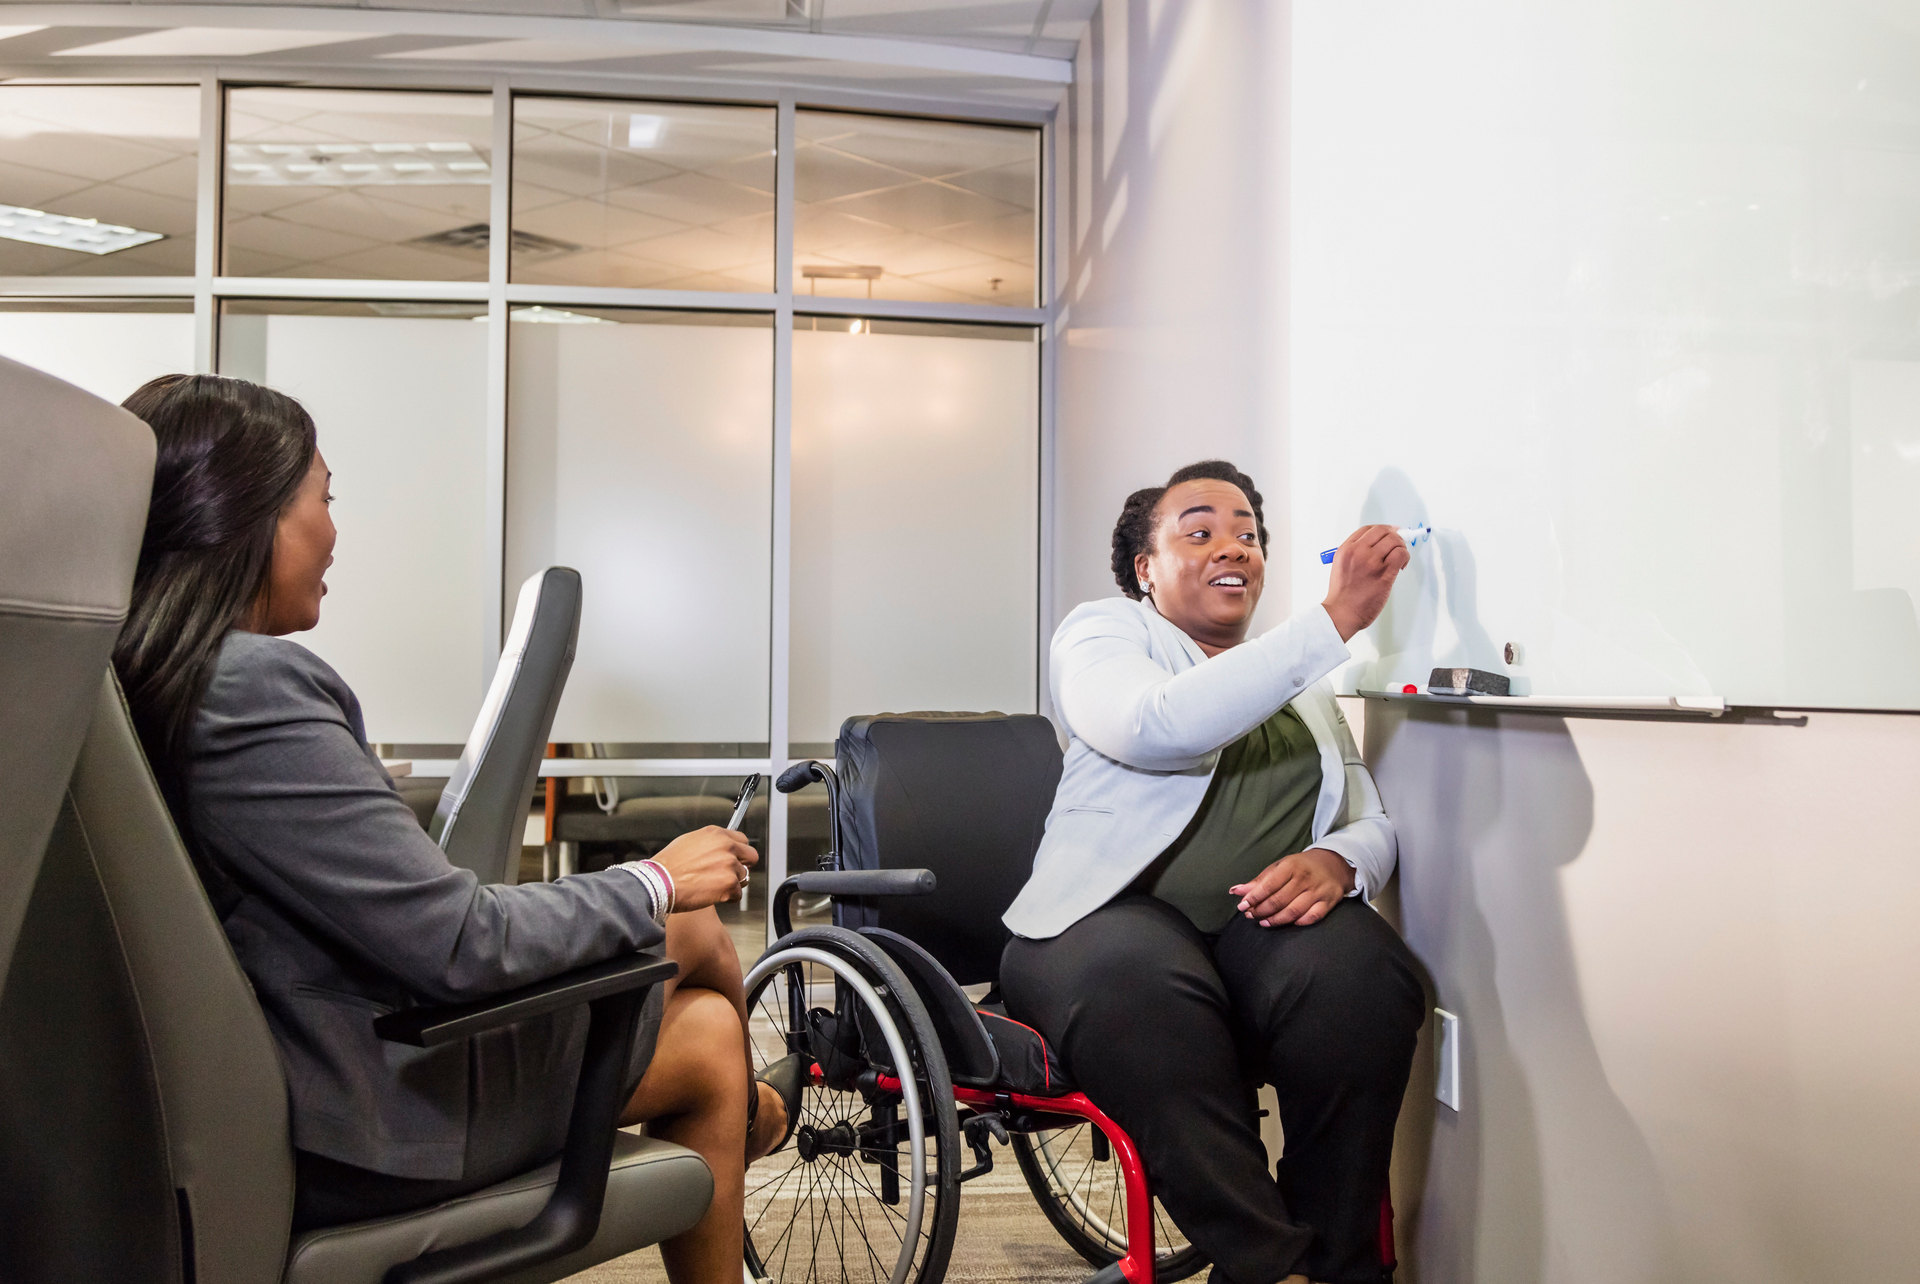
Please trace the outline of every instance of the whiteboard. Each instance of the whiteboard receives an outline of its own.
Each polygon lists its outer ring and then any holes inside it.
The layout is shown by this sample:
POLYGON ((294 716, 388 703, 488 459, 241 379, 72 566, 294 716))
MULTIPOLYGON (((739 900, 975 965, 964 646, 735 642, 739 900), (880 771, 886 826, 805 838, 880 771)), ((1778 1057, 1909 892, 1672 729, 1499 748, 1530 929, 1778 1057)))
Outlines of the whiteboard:
POLYGON ((1720 695, 1734 704, 1920 709, 1920 75, 1920 0, 1576 0, 1548 6, 1474 0, 1296 0, 1293 11, 1290 221, 1290 579, 1295 610, 1321 600, 1328 576, 1317 555, 1363 521, 1436 527, 1335 682, 1342 691, 1425 683, 1432 666, 1463 663, 1512 676, 1516 695, 1720 695))

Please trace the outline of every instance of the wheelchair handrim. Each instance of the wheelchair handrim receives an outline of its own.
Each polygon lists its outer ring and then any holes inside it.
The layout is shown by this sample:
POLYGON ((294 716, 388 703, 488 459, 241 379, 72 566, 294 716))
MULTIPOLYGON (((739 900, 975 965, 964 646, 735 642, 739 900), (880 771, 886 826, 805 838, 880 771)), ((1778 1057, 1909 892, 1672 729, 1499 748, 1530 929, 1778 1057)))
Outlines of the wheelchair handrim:
POLYGON ((924 1208, 925 1170, 925 1140, 922 1110, 906 1046, 882 999, 853 963, 827 951, 805 946, 792 946, 764 955, 748 972, 742 989, 749 995, 772 973, 795 963, 810 962, 823 967, 850 986, 865 1001, 876 1019, 895 1065, 901 1068, 901 1095, 906 1106, 909 1131, 909 1151, 915 1176, 911 1184, 905 1234, 902 1238, 902 1248, 889 1284, 904 1284, 919 1244, 924 1208))

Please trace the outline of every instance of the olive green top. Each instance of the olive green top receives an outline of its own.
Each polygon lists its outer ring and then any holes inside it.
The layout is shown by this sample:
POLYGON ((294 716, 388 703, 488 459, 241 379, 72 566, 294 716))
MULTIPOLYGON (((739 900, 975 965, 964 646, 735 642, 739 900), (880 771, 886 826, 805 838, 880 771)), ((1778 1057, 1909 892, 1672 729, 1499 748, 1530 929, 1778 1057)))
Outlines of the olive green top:
POLYGON ((1308 848, 1322 779, 1319 748, 1311 732, 1289 705, 1222 750, 1207 795, 1186 830, 1139 877, 1129 890, 1147 892, 1181 910, 1201 932, 1220 932, 1229 921, 1239 900, 1226 889, 1250 880, 1276 860, 1308 848))

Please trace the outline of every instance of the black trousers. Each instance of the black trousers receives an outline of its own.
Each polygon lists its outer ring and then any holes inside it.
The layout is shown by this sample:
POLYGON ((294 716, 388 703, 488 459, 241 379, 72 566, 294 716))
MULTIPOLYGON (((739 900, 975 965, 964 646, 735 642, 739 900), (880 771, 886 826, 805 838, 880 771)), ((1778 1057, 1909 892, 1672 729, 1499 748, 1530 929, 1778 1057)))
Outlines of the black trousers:
POLYGON ((1373 1284, 1391 1277, 1382 1253, 1381 1214, 1393 1137, 1426 1000, 1411 953, 1393 929, 1366 905, 1347 899, 1312 927, 1261 928, 1238 914, 1217 938, 1200 933, 1178 910, 1146 895, 1120 897, 1050 940, 1013 939, 1004 952, 1000 980, 1010 1013, 1044 1033, 1081 1089, 1132 1136, 1141 1151, 1155 1192, 1177 1226, 1215 1263, 1215 1277, 1236 1284, 1271 1284, 1296 1271, 1329 1284, 1373 1284), (1254 1088, 1262 1080, 1275 1086, 1285 1138, 1284 1156, 1270 1177, 1258 1128, 1254 1088))

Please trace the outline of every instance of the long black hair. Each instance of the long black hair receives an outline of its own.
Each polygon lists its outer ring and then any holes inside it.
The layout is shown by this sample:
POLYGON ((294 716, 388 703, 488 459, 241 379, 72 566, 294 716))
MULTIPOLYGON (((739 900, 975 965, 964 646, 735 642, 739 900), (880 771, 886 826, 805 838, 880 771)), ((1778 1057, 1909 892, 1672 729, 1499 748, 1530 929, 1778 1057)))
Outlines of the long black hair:
POLYGON ((245 620, 266 591, 279 516, 309 471, 317 449, 314 421, 294 398, 243 380, 207 375, 167 375, 146 383, 122 404, 154 429, 158 448, 149 510, 127 617, 112 658, 149 761, 182 834, 186 834, 185 777, 189 737, 225 636, 245 620))
POLYGON ((1175 471, 1163 486, 1138 489, 1128 497, 1112 534, 1112 570, 1122 593, 1135 600, 1142 598, 1135 561, 1137 555, 1151 552, 1157 505, 1168 490, 1183 482, 1201 479, 1223 481, 1237 486, 1247 498, 1255 518, 1259 545, 1264 555, 1268 546, 1268 532, 1264 522, 1262 497, 1250 477, 1226 460, 1205 460, 1188 465, 1175 471))

